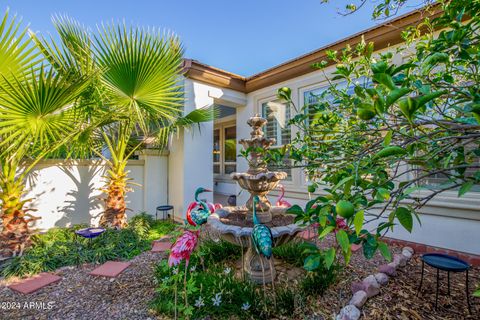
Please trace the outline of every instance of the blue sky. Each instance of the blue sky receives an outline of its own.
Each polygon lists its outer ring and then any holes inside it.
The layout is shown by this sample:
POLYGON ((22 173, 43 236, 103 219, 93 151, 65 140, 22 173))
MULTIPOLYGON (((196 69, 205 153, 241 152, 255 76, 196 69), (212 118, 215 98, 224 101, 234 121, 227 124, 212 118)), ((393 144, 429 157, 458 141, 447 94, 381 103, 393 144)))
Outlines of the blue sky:
POLYGON ((54 14, 66 14, 93 28, 98 23, 114 20, 145 26, 154 26, 171 30, 179 35, 186 49, 186 57, 195 59, 222 69, 246 76, 259 72, 379 23, 371 20, 371 5, 352 16, 343 17, 337 14, 337 9, 342 8, 346 1, 334 0, 329 4, 322 4, 318 0, 179 0, 25 0, 1 0, 0 10, 4 11, 9 6, 11 13, 16 13, 29 23, 32 30, 45 34, 54 33, 50 18, 54 14))

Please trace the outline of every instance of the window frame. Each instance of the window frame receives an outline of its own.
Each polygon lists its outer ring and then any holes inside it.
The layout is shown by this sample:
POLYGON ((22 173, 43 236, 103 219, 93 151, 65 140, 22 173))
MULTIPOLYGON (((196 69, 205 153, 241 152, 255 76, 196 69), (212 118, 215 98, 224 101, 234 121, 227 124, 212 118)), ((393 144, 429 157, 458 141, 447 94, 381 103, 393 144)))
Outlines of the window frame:
MULTIPOLYGON (((235 162, 229 161, 225 161, 225 129, 228 128, 235 127, 235 132, 237 132, 236 128, 237 126, 235 121, 225 121, 227 122, 215 123, 213 130, 219 130, 219 143, 220 161, 216 162, 212 161, 212 171, 214 165, 219 165, 220 169, 218 173, 213 172, 214 178, 226 179, 230 177, 230 174, 225 173, 225 165, 233 165, 238 166, 237 158, 235 158, 235 162)), ((237 148, 238 139, 236 134, 235 141, 236 139, 235 147, 237 148)), ((238 156, 236 148, 236 157, 238 156)), ((212 150, 213 153, 213 147, 212 150)))

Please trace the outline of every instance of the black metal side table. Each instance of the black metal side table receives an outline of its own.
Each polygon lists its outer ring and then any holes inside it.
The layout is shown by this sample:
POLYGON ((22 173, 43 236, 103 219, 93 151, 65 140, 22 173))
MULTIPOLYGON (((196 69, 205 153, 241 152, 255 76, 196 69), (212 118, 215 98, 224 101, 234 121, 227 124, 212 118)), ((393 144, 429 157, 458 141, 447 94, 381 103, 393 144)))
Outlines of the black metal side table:
POLYGON ((161 212, 162 216, 162 220, 166 220, 169 219, 173 220, 174 218, 174 206, 170 205, 164 205, 156 207, 156 214, 155 218, 157 221, 158 217, 158 212, 161 212), (169 211, 172 211, 172 214, 169 213, 169 211))
POLYGON ((427 253, 422 256, 422 265, 421 280, 420 285, 418 291, 420 292, 423 282, 424 271, 425 263, 430 266, 437 269, 436 282, 436 293, 435 308, 437 308, 438 301, 439 283, 439 270, 447 271, 448 283, 448 295, 450 295, 450 272, 466 272, 466 291, 468 310, 471 315, 471 308, 469 296, 469 273, 470 265, 466 262, 458 258, 444 254, 436 253, 427 253))

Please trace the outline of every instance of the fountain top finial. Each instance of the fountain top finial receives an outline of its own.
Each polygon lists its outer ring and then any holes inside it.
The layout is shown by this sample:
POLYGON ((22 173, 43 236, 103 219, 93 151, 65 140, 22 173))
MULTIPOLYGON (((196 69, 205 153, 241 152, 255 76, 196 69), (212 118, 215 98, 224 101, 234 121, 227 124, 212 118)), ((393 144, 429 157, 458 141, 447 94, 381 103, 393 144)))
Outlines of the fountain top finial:
POLYGON ((262 128, 268 121, 268 120, 262 117, 261 117, 258 113, 248 119, 247 124, 253 129, 250 134, 252 139, 255 138, 262 138, 264 135, 262 128))

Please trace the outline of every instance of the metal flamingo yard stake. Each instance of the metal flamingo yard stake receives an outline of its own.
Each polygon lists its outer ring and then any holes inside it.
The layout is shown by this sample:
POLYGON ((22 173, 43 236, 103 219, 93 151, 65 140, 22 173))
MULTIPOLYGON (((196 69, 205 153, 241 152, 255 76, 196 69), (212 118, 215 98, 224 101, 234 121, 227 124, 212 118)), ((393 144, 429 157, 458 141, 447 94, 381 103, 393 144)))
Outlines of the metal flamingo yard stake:
POLYGON ((186 213, 186 219, 189 224, 194 227, 200 226, 206 223, 208 218, 211 213, 215 210, 216 206, 211 204, 210 205, 206 202, 198 198, 200 194, 207 192, 212 192, 211 190, 201 187, 196 189, 194 197, 194 202, 190 203, 186 213), (196 208, 199 206, 198 210, 196 208))
MULTIPOLYGON (((272 259, 273 237, 272 233, 269 227, 265 225, 260 223, 257 217, 256 212, 256 207, 259 201, 259 197, 255 196, 253 199, 253 218, 254 226, 251 235, 252 243, 258 255, 259 253, 262 268, 264 295, 266 295, 265 274, 265 270, 262 257, 265 257, 269 262, 270 270, 273 270, 272 259)), ((274 293, 274 302, 276 306, 275 288, 274 280, 272 277, 272 285, 274 293)))
POLYGON ((189 261, 192 253, 195 249, 197 245, 200 231, 198 230, 190 231, 192 230, 185 230, 183 234, 179 237, 173 245, 169 256, 168 263, 170 267, 179 265, 183 259, 185 262, 184 288, 185 300, 185 305, 188 306, 187 292, 186 287, 186 276, 187 274, 189 261))
POLYGON ((277 187, 279 188, 281 193, 280 194, 276 202, 276 206, 281 207, 283 207, 288 208, 292 206, 287 200, 284 200, 285 190, 283 185, 281 184, 280 183, 277 187))

